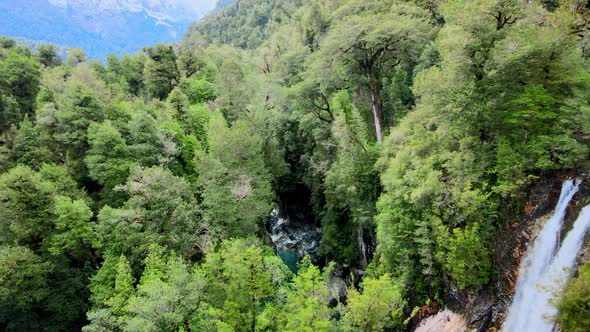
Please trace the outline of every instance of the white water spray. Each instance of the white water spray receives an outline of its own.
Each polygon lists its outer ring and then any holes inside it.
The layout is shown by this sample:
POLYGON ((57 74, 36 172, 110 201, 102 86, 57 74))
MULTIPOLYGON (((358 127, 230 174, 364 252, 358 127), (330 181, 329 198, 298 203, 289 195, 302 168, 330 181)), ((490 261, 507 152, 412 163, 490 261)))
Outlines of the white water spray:
POLYGON ((584 237, 590 226, 590 205, 584 208, 560 247, 559 242, 560 234, 567 207, 572 198, 577 191, 580 184, 580 180, 568 180, 563 185, 559 200, 552 217, 544 226, 520 266, 515 296, 506 321, 503 328, 503 332, 551 332, 555 328, 552 319, 556 312, 555 308, 550 302, 551 298, 561 293, 571 275, 571 270, 575 264, 576 257, 583 244, 584 237))

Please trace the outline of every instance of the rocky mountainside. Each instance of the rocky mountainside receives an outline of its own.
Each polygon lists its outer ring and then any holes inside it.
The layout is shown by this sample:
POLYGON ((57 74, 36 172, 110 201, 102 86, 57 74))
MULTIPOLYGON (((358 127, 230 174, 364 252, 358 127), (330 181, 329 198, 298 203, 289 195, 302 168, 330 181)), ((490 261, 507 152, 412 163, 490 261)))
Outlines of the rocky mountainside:
POLYGON ((198 1, 182 0, 167 1, 157 0, 94 0, 90 1, 74 0, 32 0, 18 1, 0 0, 0 34, 34 40, 43 40, 73 48, 77 47, 85 50, 91 58, 103 59, 110 53, 118 54, 133 53, 148 45, 160 42, 164 43, 179 40, 189 24, 197 20, 211 10, 215 4, 215 0, 202 0, 198 1))

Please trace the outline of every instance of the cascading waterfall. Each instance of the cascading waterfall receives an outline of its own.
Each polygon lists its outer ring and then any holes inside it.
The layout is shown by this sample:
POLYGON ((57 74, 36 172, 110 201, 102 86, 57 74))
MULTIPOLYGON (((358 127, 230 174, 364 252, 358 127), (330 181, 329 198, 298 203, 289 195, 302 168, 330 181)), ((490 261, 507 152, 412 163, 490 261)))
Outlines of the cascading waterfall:
POLYGON ((562 292, 571 274, 571 269, 575 266, 576 257, 582 246, 585 235, 590 226, 590 206, 585 206, 560 247, 559 240, 566 209, 572 198, 577 191, 581 181, 577 180, 568 180, 563 185, 559 200, 552 217, 544 226, 520 266, 515 295, 503 328, 503 332, 550 332, 554 330, 554 322, 550 319, 556 314, 556 308, 549 302, 552 298, 562 292))

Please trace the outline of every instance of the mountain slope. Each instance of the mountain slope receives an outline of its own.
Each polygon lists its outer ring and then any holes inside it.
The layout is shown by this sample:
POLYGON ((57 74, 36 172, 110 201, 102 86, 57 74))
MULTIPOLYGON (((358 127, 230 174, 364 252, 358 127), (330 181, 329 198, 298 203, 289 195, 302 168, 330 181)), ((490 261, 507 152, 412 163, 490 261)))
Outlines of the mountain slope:
POLYGON ((136 52, 144 46, 160 42, 164 43, 178 40, 190 22, 197 20, 213 8, 214 0, 209 0, 196 2, 185 0, 172 1, 146 0, 97 0, 91 1, 69 0, 34 0, 18 1, 0 0, 0 19, 3 23, 0 27, 0 34, 36 40, 44 40, 69 47, 78 47, 86 50, 91 58, 103 59, 110 53, 120 54, 136 52))
POLYGON ((184 40, 190 43, 200 39, 209 42, 228 44, 236 47, 253 49, 259 46, 270 34, 277 27, 290 21, 291 17, 302 5, 302 0, 238 0, 234 2, 221 0, 218 4, 215 15, 208 16, 190 26, 184 40))

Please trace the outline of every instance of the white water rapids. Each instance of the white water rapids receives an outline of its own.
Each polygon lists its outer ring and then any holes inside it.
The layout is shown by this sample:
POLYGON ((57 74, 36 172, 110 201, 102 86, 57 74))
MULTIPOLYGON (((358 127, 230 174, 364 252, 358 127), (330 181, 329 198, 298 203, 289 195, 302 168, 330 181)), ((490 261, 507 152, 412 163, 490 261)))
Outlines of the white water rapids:
POLYGON ((520 266, 515 295, 502 331, 507 332, 553 332, 555 325, 552 319, 556 312, 556 308, 549 301, 561 293, 566 285, 576 261, 577 255, 583 245, 584 237, 590 226, 590 206, 583 208, 573 227, 567 234, 563 242, 559 243, 563 223, 567 207, 574 195, 577 191, 581 181, 577 180, 567 180, 562 187, 560 197, 552 217, 543 227, 520 266))

